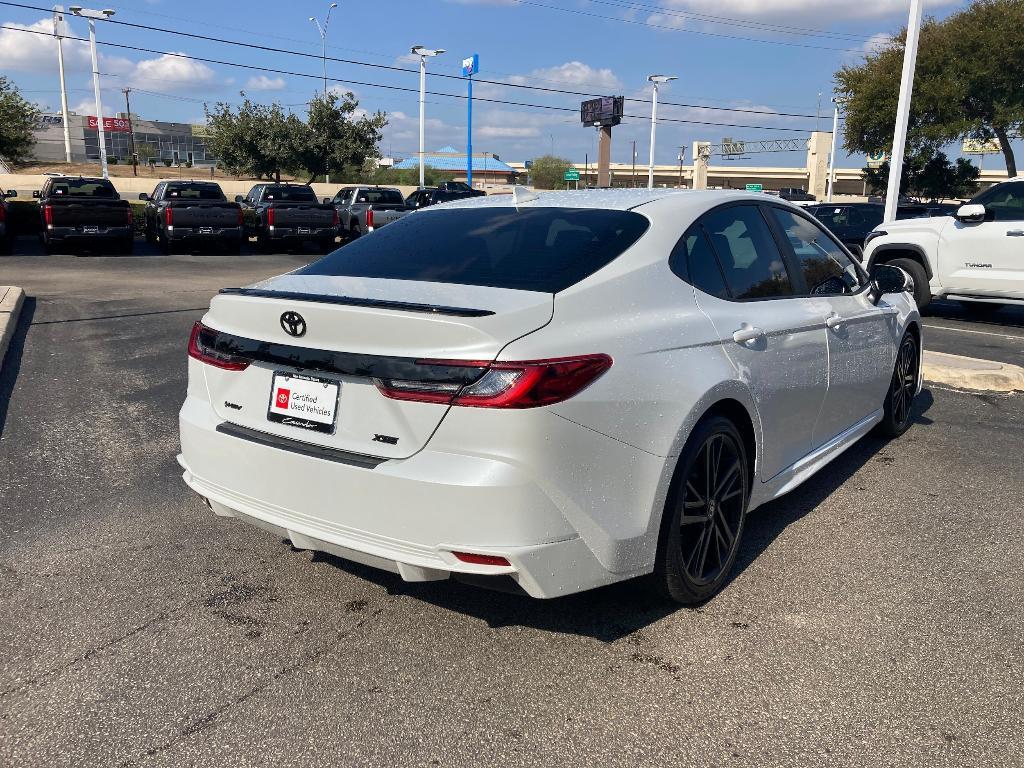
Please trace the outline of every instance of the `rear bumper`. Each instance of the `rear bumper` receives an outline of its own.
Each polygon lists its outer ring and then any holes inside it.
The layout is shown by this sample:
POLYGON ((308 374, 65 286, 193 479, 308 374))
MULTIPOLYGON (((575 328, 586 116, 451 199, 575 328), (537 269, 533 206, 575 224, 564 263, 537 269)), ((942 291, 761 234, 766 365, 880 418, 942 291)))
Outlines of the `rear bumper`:
POLYGON ((98 227, 95 232, 87 232, 79 227, 68 227, 55 226, 45 229, 45 235, 51 241, 70 241, 74 240, 89 241, 100 239, 128 238, 134 235, 133 228, 125 226, 98 227))
POLYGON ((183 227, 176 225, 166 230, 166 235, 169 241, 178 242, 189 240, 222 240, 237 241, 242 239, 242 227, 209 228, 209 231, 204 231, 204 227, 183 227))
POLYGON ((301 229, 308 229, 309 231, 300 232, 300 227, 296 226, 294 227, 290 226, 286 227, 276 225, 272 228, 268 227, 264 232, 265 236, 272 240, 307 240, 331 238, 336 237, 338 233, 338 229, 334 226, 326 227, 301 227, 301 229))
POLYGON ((615 573, 605 567, 545 489, 549 484, 530 476, 519 463, 473 455, 426 449, 407 459, 389 460, 371 468, 313 457, 242 439, 216 430, 221 421, 208 402, 190 395, 180 413, 182 479, 220 515, 238 517, 289 538, 296 547, 323 551, 402 575, 408 581, 446 579, 453 573, 511 576, 531 597, 548 598, 588 589, 650 571, 649 565, 615 573), (454 555, 455 550, 506 557, 510 566, 487 566, 460 562, 454 555))

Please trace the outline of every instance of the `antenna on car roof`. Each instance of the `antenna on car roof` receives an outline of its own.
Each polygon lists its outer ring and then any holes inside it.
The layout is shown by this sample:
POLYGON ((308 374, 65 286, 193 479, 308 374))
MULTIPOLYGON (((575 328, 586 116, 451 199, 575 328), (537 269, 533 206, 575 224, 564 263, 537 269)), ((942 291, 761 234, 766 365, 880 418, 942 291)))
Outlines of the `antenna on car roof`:
POLYGON ((518 209, 520 205, 539 199, 539 195, 525 187, 520 185, 514 185, 512 192, 512 201, 514 206, 518 209))

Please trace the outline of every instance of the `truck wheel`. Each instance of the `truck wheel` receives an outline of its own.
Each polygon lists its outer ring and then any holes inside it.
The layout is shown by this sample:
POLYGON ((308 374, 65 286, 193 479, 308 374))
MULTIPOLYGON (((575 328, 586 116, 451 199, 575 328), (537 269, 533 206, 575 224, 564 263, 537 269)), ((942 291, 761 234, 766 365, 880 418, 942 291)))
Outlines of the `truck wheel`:
POLYGON ((329 238, 322 238, 319 243, 319 250, 323 253, 329 253, 334 250, 336 245, 334 236, 329 238))
POLYGON ((349 229, 349 241, 353 241, 357 239, 361 236, 361 232, 360 228, 356 223, 349 229))
POLYGON ((930 302, 932 298, 927 276, 924 269, 918 262, 911 259, 895 259, 888 264, 901 268, 911 276, 914 282, 914 297, 919 310, 923 312, 925 308, 930 302))
POLYGON ((165 236, 160 237, 160 252, 164 255, 172 255, 174 252, 174 244, 165 236))
POLYGON ((144 229, 145 235, 145 240, 148 244, 152 245, 156 243, 156 236, 154 232, 152 227, 147 224, 144 229))

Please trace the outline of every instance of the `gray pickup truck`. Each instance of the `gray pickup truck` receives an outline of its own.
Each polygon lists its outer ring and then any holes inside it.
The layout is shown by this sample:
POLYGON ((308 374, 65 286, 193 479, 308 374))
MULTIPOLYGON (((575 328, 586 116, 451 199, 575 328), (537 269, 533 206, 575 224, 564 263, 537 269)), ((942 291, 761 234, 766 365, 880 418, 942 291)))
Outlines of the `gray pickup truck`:
POLYGON ((165 254, 172 253, 178 245, 193 244, 201 245, 214 244, 229 253, 239 254, 244 237, 242 209, 238 203, 228 202, 219 185, 213 182, 191 181, 165 181, 157 184, 152 195, 140 194, 139 198, 146 201, 144 230, 147 243, 158 243, 165 254))
POLYGON ((33 191, 33 197, 38 198, 42 242, 46 252, 50 253, 60 245, 75 245, 101 252, 131 253, 133 246, 133 216, 129 203, 121 198, 109 180, 101 178, 57 176, 47 178, 41 191, 33 191))
POLYGON ((411 211, 406 204, 399 189, 374 186, 342 188, 333 199, 324 198, 324 202, 332 204, 339 215, 339 232, 343 239, 353 240, 404 216, 411 211))
POLYGON ((262 183, 254 186, 245 197, 237 196, 235 200, 252 213, 252 233, 256 235, 258 248, 265 253, 280 247, 297 247, 311 241, 323 251, 333 250, 338 232, 339 214, 331 204, 321 204, 312 188, 307 185, 262 183))

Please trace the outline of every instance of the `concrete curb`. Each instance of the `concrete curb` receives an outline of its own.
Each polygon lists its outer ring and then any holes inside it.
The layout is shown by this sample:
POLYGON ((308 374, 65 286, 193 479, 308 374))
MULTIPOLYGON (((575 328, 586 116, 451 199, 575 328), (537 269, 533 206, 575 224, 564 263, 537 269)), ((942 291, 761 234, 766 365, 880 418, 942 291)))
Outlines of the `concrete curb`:
POLYGON ((0 368, 2 368, 5 354, 16 329, 21 309, 23 305, 25 296, 24 290, 18 287, 0 286, 0 368))
POLYGON ((1010 364, 930 351, 926 350, 924 354, 923 377, 927 381, 965 390, 1000 392, 1005 393, 1024 390, 1024 367, 1010 364))

